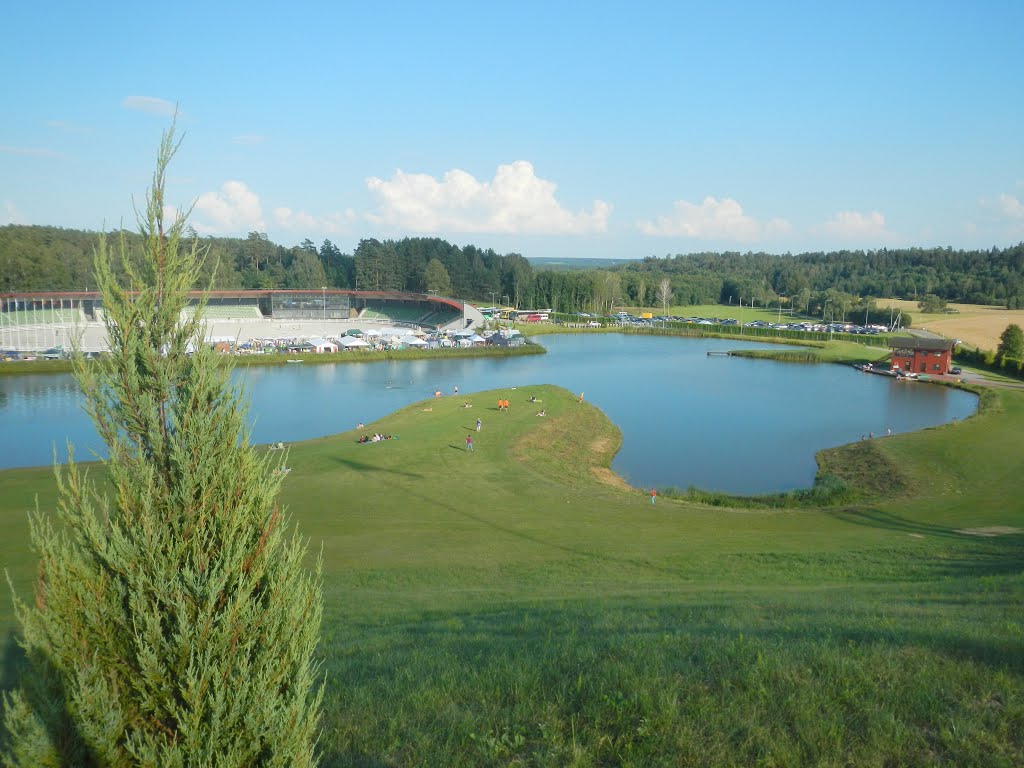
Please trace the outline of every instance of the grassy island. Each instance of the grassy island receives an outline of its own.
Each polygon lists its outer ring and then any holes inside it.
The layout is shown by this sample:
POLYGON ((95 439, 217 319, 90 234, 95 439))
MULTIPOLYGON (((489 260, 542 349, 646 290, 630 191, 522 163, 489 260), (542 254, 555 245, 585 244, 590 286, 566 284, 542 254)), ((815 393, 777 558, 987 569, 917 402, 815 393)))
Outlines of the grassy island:
MULTIPOLYGON (((961 423, 824 451, 819 466, 855 466, 856 501, 819 507, 720 508, 658 496, 628 486, 609 469, 621 435, 600 411, 558 387, 533 386, 419 402, 359 430, 290 446, 278 453, 287 472, 282 496, 324 563, 325 618, 320 650, 326 682, 321 763, 327 766, 1021 765, 1024 760, 1024 511, 1020 496, 1024 449, 1024 392, 986 391, 978 415, 961 423), (363 433, 391 435, 380 442, 357 443, 363 433)), ((51 506, 56 495, 50 468, 0 471, 0 558, 20 596, 30 595, 35 563, 28 547, 26 508, 51 506)), ((2 679, 10 687, 21 660, 13 638, 10 596, 0 598, 0 625, 8 639, 2 679)))

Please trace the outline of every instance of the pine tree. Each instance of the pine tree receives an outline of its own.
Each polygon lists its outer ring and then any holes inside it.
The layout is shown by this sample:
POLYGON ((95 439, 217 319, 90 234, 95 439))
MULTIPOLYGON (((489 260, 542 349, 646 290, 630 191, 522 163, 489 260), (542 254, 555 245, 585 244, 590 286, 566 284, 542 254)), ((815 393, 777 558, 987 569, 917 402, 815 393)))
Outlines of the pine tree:
POLYGON ((138 219, 145 244, 138 253, 122 238, 112 246, 102 237, 94 260, 112 351, 107 361, 77 361, 76 375, 85 395, 88 410, 109 452, 98 482, 72 460, 57 475, 59 502, 53 518, 37 509, 31 516, 31 541, 40 559, 34 602, 15 604, 31 669, 22 688, 5 700, 6 766, 313 766, 322 689, 314 656, 322 610, 319 566, 313 573, 305 566, 306 547, 278 505, 282 455, 258 451, 250 444, 243 393, 229 382, 230 367, 202 342, 201 306, 192 319, 180 319, 201 268, 202 254, 185 238, 185 214, 164 225, 165 170, 177 149, 173 124, 163 137, 151 189, 138 219), (119 262, 128 278, 122 287, 113 270, 119 262))

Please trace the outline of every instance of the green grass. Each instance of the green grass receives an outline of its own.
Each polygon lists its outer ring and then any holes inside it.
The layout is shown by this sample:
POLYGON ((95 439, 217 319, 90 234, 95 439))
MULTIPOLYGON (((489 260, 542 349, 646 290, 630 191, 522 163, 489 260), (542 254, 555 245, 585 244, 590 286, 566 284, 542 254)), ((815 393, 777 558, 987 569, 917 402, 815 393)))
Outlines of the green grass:
MULTIPOLYGON (((325 766, 381 766, 1021 765, 1024 759, 1024 535, 982 537, 959 532, 971 528, 1024 528, 1021 494, 1024 392, 986 391, 980 415, 952 425, 877 440, 824 452, 819 464, 858 492, 843 504, 763 508, 742 501, 729 508, 648 496, 619 482, 607 471, 621 436, 598 410, 558 388, 539 385, 415 404, 366 427, 398 438, 360 446, 353 432, 291 446, 283 498, 316 553, 323 552, 326 608, 322 652, 327 686, 322 743, 325 766), (467 454, 463 439, 472 430, 477 450, 467 454), (510 399, 511 412, 497 413, 497 398, 510 399)), ((26 549, 25 511, 38 493, 42 508, 53 506, 53 482, 49 469, 0 471, 0 557, 20 594, 30 591, 34 561, 26 549)), ((9 642, 2 682, 10 686, 19 655, 9 642)), ((10 630, 10 599, 0 602, 1 627, 10 630)))

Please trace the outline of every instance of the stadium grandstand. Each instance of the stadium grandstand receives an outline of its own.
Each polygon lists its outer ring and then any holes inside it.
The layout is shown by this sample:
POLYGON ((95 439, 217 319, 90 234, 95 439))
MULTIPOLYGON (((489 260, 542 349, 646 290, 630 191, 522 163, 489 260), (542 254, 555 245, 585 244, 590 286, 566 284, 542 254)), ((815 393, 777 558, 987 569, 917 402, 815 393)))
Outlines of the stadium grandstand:
MULTIPOLYGON (((428 331, 453 331, 483 325, 484 317, 475 307, 457 300, 425 294, 321 289, 317 290, 215 291, 208 293, 204 316, 207 340, 229 338, 239 341, 275 337, 305 338, 342 336, 354 328, 394 327, 428 331)), ((77 347, 86 352, 98 352, 107 349, 101 297, 98 292, 19 292, 0 294, 0 351, 30 352, 77 347)), ((182 320, 194 316, 202 293, 191 295, 189 306, 182 312, 182 320)))

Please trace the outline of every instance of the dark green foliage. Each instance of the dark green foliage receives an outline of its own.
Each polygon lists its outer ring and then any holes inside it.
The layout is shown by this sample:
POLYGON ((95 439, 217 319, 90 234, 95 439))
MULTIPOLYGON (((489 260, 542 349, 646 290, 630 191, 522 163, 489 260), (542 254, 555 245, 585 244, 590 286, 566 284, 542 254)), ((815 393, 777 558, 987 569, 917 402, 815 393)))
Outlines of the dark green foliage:
POLYGON ((918 303, 918 307, 923 313, 930 314, 940 313, 945 311, 947 307, 946 300, 933 294, 926 294, 918 303))
POLYGON ((980 368, 1012 377, 1024 379, 1024 371, 1021 366, 1024 355, 1020 358, 1003 355, 994 351, 961 346, 957 348, 954 360, 957 364, 980 368))
MULTIPOLYGON (((452 296, 490 303, 506 303, 516 307, 608 313, 612 306, 665 306, 657 293, 665 278, 675 305, 721 304, 779 308, 826 319, 889 325, 895 319, 887 309, 877 309, 872 296, 923 298, 935 312, 947 301, 1018 306, 1024 298, 1024 244, 988 251, 955 251, 949 248, 864 251, 815 252, 792 255, 727 252, 654 257, 629 262, 588 260, 583 268, 566 270, 562 264, 535 266, 520 254, 502 254, 470 245, 461 248, 438 238, 406 238, 399 240, 362 239, 352 255, 344 254, 328 239, 318 249, 307 239, 293 249, 271 243, 265 233, 252 232, 245 238, 202 238, 210 254, 208 271, 216 267, 216 287, 261 289, 329 287, 418 292, 438 289, 428 283, 426 265, 436 260, 449 274, 452 296)), ((0 226, 0 290, 78 290, 90 285, 89 254, 94 235, 52 227, 0 226)), ((902 327, 910 327, 909 315, 903 313, 902 327)))
POLYGON ((105 237, 96 255, 96 281, 102 294, 112 351, 101 364, 79 358, 75 369, 91 416, 109 452, 101 488, 73 461, 57 474, 58 504, 52 516, 37 510, 31 517, 31 543, 40 560, 33 603, 15 602, 31 667, 24 687, 5 701, 6 752, 1 756, 6 766, 312 766, 320 697, 314 654, 322 611, 319 577, 304 568, 305 547, 276 501, 282 478, 278 463, 249 445, 243 396, 229 382, 224 360, 203 343, 200 314, 182 323, 178 317, 199 277, 202 260, 196 241, 186 246, 183 217, 164 227, 164 172, 175 150, 172 131, 165 135, 138 238, 117 237, 121 283, 105 237))
POLYGON ((1000 337, 1000 341, 997 351, 997 355, 1001 358, 1012 358, 1018 361, 1024 358, 1024 332, 1019 325, 1013 324, 1009 324, 1000 337))

